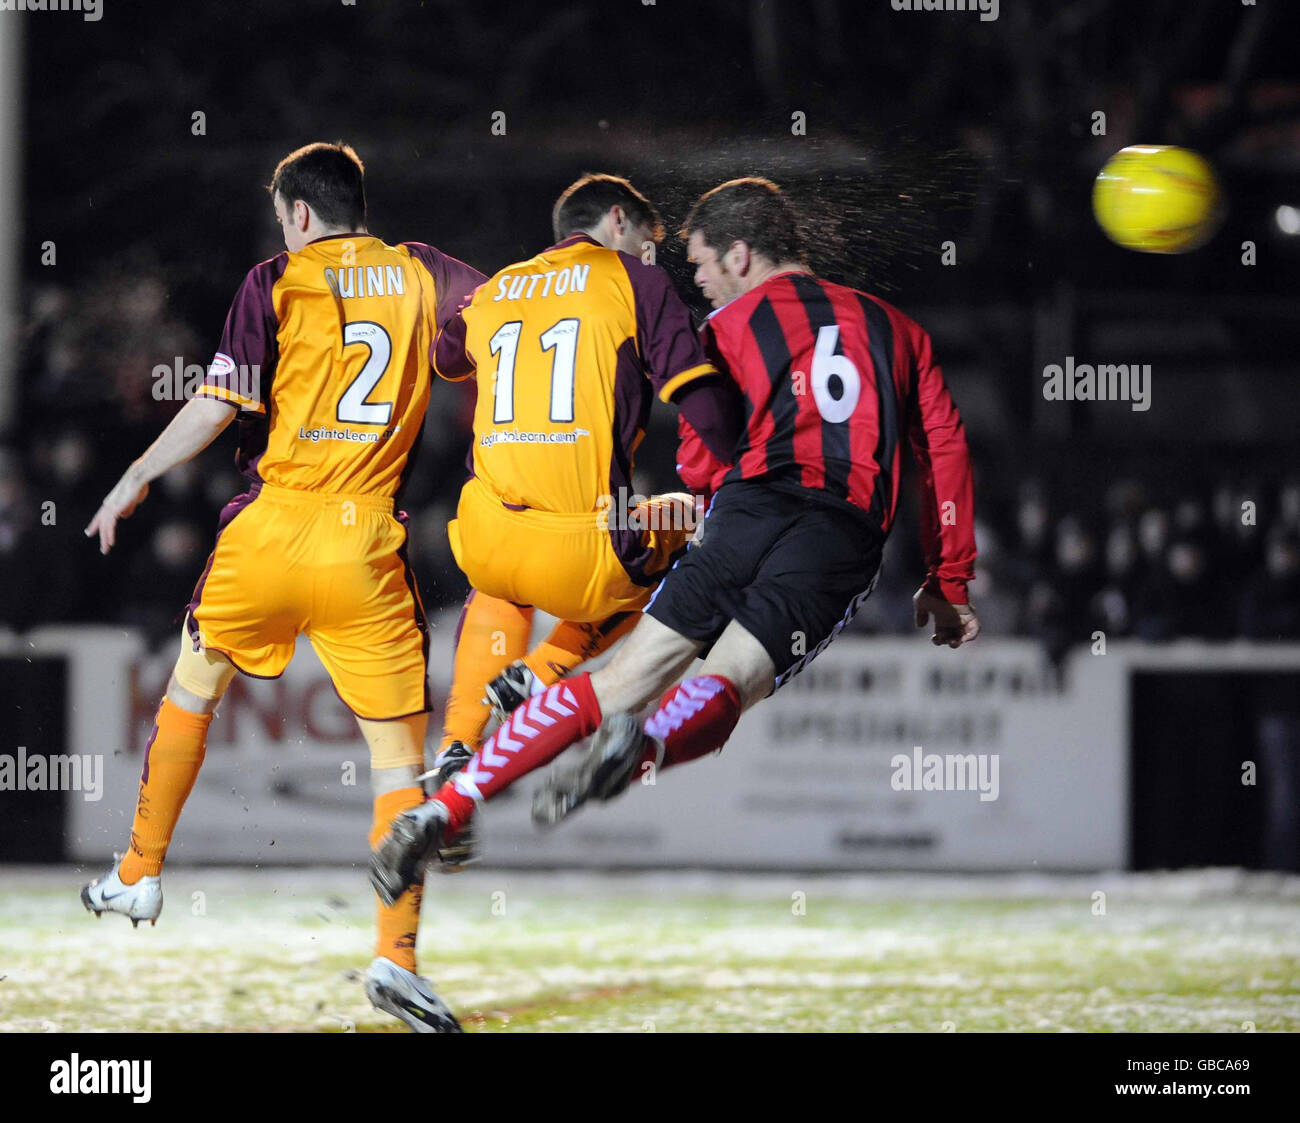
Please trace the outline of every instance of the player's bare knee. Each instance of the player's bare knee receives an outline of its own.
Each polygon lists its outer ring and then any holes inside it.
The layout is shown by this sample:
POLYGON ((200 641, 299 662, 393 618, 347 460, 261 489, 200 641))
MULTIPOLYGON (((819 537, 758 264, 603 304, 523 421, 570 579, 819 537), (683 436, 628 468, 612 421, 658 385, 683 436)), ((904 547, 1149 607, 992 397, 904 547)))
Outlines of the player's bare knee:
POLYGON ((424 745, 428 719, 428 714, 416 714, 388 721, 356 719, 370 752, 372 795, 377 796, 417 784, 417 778, 424 770, 424 745))
POLYGON ((660 695, 696 657, 701 645, 669 628, 652 617, 643 615, 609 664, 592 674, 592 686, 603 713, 635 712, 660 695))
POLYGON ((237 672, 236 668, 225 656, 202 647, 196 648, 186 626, 182 631, 179 653, 166 692, 167 699, 188 712, 206 714, 214 712, 237 672))
POLYGON ((183 686, 178 681, 174 671, 168 682, 165 696, 171 703, 188 712, 198 714, 212 714, 218 706, 224 691, 215 697, 202 696, 183 686))
POLYGON ((422 764, 409 764, 383 768, 371 766, 370 777, 372 796, 376 798, 394 791, 419 786, 419 777, 423 771, 422 764))

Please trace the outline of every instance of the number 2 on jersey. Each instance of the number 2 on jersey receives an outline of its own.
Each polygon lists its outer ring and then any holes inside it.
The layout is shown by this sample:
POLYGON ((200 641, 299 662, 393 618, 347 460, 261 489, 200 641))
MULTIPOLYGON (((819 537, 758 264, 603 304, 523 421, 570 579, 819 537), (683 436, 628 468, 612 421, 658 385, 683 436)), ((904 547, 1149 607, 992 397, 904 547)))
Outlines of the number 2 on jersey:
MULTIPOLYGON (((538 336, 542 351, 553 351, 551 373, 549 421, 561 423, 574 422, 574 387, 578 334, 580 320, 566 317, 538 336)), ((489 341, 491 355, 500 356, 493 382, 494 405, 493 423, 508 423, 514 421, 514 381, 516 361, 522 325, 522 321, 511 321, 501 326, 489 341)))
POLYGON ((368 348, 369 354, 360 372, 347 387, 338 402, 336 413, 338 422, 375 425, 387 425, 391 417, 393 402, 372 403, 365 401, 386 372, 391 356, 391 339, 383 326, 371 321, 356 321, 343 325, 343 345, 363 344, 368 348))

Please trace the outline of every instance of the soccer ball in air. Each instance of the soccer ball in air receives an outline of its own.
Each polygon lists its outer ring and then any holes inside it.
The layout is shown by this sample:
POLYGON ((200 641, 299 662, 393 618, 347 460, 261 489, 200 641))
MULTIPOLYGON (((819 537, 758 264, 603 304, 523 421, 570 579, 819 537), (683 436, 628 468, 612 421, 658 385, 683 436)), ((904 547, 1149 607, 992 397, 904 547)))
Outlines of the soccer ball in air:
POLYGON ((1130 249, 1151 253, 1184 253, 1203 245, 1214 234, 1222 212, 1220 188, 1210 164, 1195 152, 1177 146, 1127 146, 1112 156, 1096 178, 1093 193, 1093 211, 1100 226, 1113 242, 1130 249))

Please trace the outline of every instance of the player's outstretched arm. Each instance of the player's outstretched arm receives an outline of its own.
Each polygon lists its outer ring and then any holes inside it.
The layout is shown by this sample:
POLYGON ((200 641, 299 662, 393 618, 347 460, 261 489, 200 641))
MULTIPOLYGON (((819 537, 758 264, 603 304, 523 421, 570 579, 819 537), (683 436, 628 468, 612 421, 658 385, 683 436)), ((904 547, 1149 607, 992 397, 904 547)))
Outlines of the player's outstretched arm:
POLYGON ((924 627, 933 615, 935 630, 931 638, 932 645, 940 646, 945 644, 955 649, 977 638, 980 631, 978 618, 971 604, 952 604, 941 596, 929 592, 923 586, 914 596, 915 622, 918 628, 924 627))
MULTIPOLYGON (((930 337, 916 325, 905 322, 904 327, 910 330, 915 367, 908 432, 909 443, 918 468, 919 504, 919 528, 928 576, 924 587, 927 611, 935 616, 937 628, 953 627, 952 612, 960 607, 974 619, 968 603, 967 584, 973 579, 976 556, 973 469, 961 417, 947 389, 940 366, 934 360, 930 337)), ((918 597, 917 626, 925 626, 918 597)), ((935 645, 950 642, 952 635, 940 640, 936 632, 935 645)))
POLYGON ((176 465, 190 459, 205 448, 225 429, 237 412, 235 405, 208 397, 194 397, 182 408, 146 452, 130 466, 106 497, 85 531, 87 537, 99 536, 101 553, 106 555, 115 544, 117 520, 130 516, 147 495, 149 483, 176 465))

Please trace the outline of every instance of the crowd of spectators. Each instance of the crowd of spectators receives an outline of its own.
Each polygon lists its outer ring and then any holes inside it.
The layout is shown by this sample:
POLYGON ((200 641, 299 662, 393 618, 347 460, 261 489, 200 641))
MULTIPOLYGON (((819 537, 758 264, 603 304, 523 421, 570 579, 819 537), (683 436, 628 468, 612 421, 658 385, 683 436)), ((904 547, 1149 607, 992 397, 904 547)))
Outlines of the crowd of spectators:
MULTIPOLYGON (((1035 637, 1056 657, 1075 645, 1129 638, 1158 643, 1182 638, 1221 641, 1235 639, 1300 640, 1300 479, 1271 483, 1187 483, 1176 488, 1149 485, 1136 478, 1120 478, 1102 491, 1094 508, 1054 500, 1051 488, 1036 477, 1023 480, 1011 504, 995 504, 977 491, 977 502, 989 509, 977 515, 976 533, 979 556, 970 594, 986 634, 1035 637)), ((880 582, 859 623, 876 633, 903 632, 911 627, 910 596, 924 570, 912 511, 905 507, 888 545, 880 582)))
POLYGON ((981 525, 979 575, 972 596, 994 630, 1036 636, 1055 653, 1103 633, 1106 639, 1131 637, 1154 643, 1189 638, 1221 641, 1239 637, 1259 640, 1300 638, 1300 480, 1271 484, 1191 481, 1165 494, 1127 477, 1104 489, 1099 510, 1055 509, 1045 487, 1032 480, 1023 484, 1010 525, 981 525))
MULTIPOLYGON (((156 364, 207 363, 198 334, 170 312, 164 282, 147 272, 105 278, 82 292, 43 288, 33 296, 23 350, 19 423, 0 453, 0 624, 20 631, 41 624, 72 622, 117 623, 143 627, 155 642, 171 641, 205 560, 221 505, 245 488, 233 465, 233 443, 229 435, 155 484, 148 500, 124 527, 117 548, 106 558, 81 534, 104 493, 175 412, 176 402, 154 400, 152 372, 156 364)), ((1097 492, 1096 510, 1059 503, 1055 489, 1011 463, 1006 474, 1021 481, 1012 502, 981 502, 977 533, 980 557, 972 595, 987 633, 1037 637, 1055 654, 1092 641, 1095 633, 1160 642, 1181 638, 1300 639, 1300 480, 1263 483, 1188 478, 1178 491, 1126 476, 1097 492)), ((473 402, 471 387, 442 385, 434 394, 419 463, 403 502, 412 515, 412 561, 429 610, 455 605, 466 587, 450 556, 445 531, 462 481, 473 402)), ((912 630, 910 598, 923 572, 911 504, 905 506, 887 552, 880 585, 854 626, 878 634, 912 630)), ((681 486, 671 477, 673 426, 665 415, 642 447, 639 487, 647 491, 681 486)), ((981 467, 998 452, 982 449, 981 467)))

